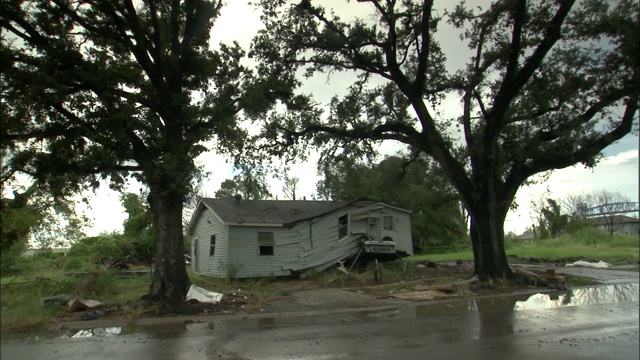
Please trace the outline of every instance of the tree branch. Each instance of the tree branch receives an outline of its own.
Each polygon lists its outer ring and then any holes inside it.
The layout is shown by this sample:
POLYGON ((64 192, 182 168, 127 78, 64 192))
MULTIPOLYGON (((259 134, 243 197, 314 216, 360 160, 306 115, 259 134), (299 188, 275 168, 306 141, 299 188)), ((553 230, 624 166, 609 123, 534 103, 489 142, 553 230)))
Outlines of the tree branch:
POLYGON ((433 2, 432 0, 428 0, 423 6, 422 17, 422 24, 421 33, 422 43, 420 48, 418 51, 418 61, 416 78, 414 84, 417 92, 424 88, 426 77, 426 70, 429 64, 429 58, 431 41, 430 34, 431 29, 430 27, 433 2))

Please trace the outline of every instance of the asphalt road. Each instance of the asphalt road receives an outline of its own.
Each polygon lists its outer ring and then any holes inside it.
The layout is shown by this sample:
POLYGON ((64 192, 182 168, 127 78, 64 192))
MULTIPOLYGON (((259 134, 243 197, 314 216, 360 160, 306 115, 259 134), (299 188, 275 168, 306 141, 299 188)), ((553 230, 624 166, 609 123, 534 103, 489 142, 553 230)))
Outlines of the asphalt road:
POLYGON ((162 325, 75 329, 49 337, 2 338, 0 353, 2 360, 13 359, 110 359, 354 359, 558 359, 639 359, 639 324, 638 283, 629 283, 574 289, 568 293, 558 293, 490 298, 398 306, 388 305, 348 310, 327 310, 303 313, 275 314, 260 314, 243 318, 213 317, 201 322, 168 321, 162 325))

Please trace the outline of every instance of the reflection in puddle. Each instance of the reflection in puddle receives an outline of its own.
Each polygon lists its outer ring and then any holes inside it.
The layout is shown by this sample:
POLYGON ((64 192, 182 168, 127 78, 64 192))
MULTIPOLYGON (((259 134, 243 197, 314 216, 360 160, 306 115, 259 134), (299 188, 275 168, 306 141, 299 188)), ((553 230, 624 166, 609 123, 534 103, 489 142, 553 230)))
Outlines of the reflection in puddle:
POLYGON ((609 285, 569 290, 567 293, 559 295, 539 294, 532 295, 525 301, 519 301, 515 303, 514 310, 548 309, 572 306, 603 304, 614 303, 631 302, 639 300, 639 284, 625 284, 609 285))
POLYGON ((402 307, 385 307, 364 310, 308 315, 217 320, 204 322, 187 322, 180 324, 148 325, 128 325, 124 327, 106 327, 80 330, 70 337, 77 338, 101 337, 144 333, 155 338, 173 338, 187 332, 195 332, 215 334, 253 330, 267 330, 284 327, 326 324, 396 320, 429 319, 447 319, 443 326, 452 321, 457 322, 463 319, 471 319, 467 326, 471 330, 475 329, 482 334, 509 333, 513 332, 512 326, 503 326, 510 324, 513 311, 539 309, 548 309, 575 306, 633 302, 637 302, 639 298, 639 284, 616 284, 574 289, 564 293, 538 294, 529 296, 525 294, 478 299, 472 299, 442 303, 424 303, 419 305, 402 307), (467 317, 468 314, 478 314, 478 317, 467 317))
POLYGON ((100 337, 118 335, 120 335, 122 331, 122 327, 107 327, 105 328, 97 328, 81 330, 74 334, 71 338, 79 338, 100 337))

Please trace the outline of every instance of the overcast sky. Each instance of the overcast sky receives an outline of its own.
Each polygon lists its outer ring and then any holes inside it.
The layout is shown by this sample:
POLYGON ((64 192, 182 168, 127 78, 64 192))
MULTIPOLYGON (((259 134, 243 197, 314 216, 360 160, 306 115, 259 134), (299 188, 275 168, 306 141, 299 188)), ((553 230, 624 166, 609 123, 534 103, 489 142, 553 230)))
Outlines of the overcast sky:
MULTIPOLYGON (((516 197, 517 209, 509 214, 505 226, 505 232, 522 233, 531 223, 530 202, 538 200, 541 196, 559 199, 569 194, 588 193, 604 190, 619 192, 633 201, 638 201, 638 136, 629 135, 604 151, 605 157, 594 169, 585 169, 581 164, 568 168, 555 171, 544 181, 540 180, 535 184, 521 189, 516 197)), ((259 19, 259 12, 244 1, 233 0, 224 9, 213 30, 212 44, 236 40, 247 50, 252 38, 262 26, 259 19)), ((87 228, 87 234, 93 236, 104 232, 121 231, 123 222, 126 217, 119 202, 119 195, 104 186, 94 194, 91 203, 91 210, 86 210, 89 217, 93 219, 93 227, 87 228)), ((205 153, 197 159, 210 174, 204 182, 204 194, 212 197, 224 180, 234 176, 232 165, 224 158, 214 153, 205 153)), ((322 103, 327 103, 337 90, 344 89, 350 84, 348 77, 342 76, 337 77, 317 76, 306 84, 304 91, 311 92, 322 103)), ((300 178, 298 198, 306 197, 310 199, 316 190, 316 182, 320 179, 317 175, 315 159, 311 158, 307 163, 294 165, 288 175, 300 178)), ((461 66, 467 56, 455 56, 464 48, 454 32, 445 26, 438 32, 443 49, 451 61, 449 65, 455 67, 461 66)), ((339 4, 343 19, 357 13, 370 4, 353 1, 335 0, 321 2, 325 4, 339 4)), ((282 193, 283 183, 276 179, 270 179, 271 193, 281 199, 285 199, 282 193)), ((383 153, 392 154, 401 148, 396 144, 383 144, 383 153)), ((136 192, 140 190, 140 184, 131 184, 129 191, 136 192)), ((459 108, 454 99, 453 108, 459 108)))

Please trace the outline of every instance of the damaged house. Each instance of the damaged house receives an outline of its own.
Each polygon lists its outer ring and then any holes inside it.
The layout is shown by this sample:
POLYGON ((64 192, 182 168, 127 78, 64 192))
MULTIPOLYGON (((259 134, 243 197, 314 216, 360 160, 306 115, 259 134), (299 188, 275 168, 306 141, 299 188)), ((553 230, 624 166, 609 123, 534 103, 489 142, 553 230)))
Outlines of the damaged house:
POLYGON ((311 271, 321 271, 351 257, 370 254, 384 254, 413 255, 411 232, 410 211, 391 206, 380 202, 361 199, 350 201, 308 201, 244 200, 238 194, 235 198, 201 199, 190 221, 187 233, 192 239, 192 268, 197 274, 226 278, 240 278, 278 276, 305 276, 311 271))

